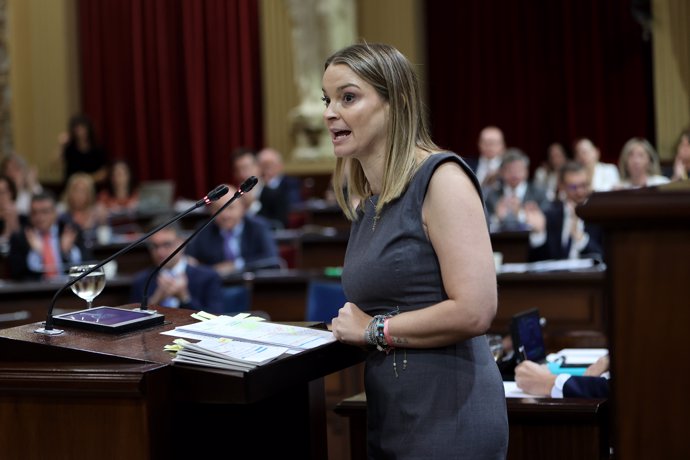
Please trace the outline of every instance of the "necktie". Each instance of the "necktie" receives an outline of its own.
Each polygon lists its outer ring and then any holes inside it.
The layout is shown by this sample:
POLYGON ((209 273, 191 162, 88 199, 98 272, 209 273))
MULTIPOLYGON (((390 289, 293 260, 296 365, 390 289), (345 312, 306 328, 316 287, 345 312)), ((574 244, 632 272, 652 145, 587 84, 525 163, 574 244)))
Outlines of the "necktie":
POLYGON ((57 276, 57 261, 53 249, 51 236, 49 232, 43 234, 43 257, 44 273, 47 278, 52 278, 57 276))

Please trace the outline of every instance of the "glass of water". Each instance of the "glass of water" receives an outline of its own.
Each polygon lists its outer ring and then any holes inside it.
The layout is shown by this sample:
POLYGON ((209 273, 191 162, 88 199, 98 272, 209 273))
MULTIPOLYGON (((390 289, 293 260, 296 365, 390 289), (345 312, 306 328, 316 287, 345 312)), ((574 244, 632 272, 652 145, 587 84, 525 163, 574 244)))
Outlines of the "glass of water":
POLYGON ((502 336, 498 334, 487 334, 486 336, 490 349, 495 361, 499 361, 503 356, 504 351, 503 348, 503 343, 502 336))
MULTIPOLYGON (((99 268, 90 273, 75 283, 71 285, 72 291, 78 296, 86 301, 88 308, 92 308, 92 302, 103 290, 106 283, 106 279, 104 271, 102 267, 99 268)), ((77 265, 70 267, 69 272, 70 279, 73 279, 92 269, 95 265, 86 265, 77 265)))

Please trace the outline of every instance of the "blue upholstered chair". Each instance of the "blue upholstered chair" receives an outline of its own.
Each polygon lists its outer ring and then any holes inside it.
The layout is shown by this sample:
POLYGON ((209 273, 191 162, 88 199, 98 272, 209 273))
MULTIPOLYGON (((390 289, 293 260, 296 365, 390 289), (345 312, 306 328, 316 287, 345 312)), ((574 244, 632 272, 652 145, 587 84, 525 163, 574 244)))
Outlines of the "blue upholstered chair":
POLYGON ((309 284, 305 319, 308 321, 320 321, 329 324, 333 318, 337 316, 339 308, 341 308, 346 301, 345 295, 340 282, 330 281, 312 280, 309 284))
POLYGON ((227 286, 223 287, 223 314, 229 314, 249 311, 251 308, 251 294, 249 288, 243 285, 239 285, 235 286, 227 286))

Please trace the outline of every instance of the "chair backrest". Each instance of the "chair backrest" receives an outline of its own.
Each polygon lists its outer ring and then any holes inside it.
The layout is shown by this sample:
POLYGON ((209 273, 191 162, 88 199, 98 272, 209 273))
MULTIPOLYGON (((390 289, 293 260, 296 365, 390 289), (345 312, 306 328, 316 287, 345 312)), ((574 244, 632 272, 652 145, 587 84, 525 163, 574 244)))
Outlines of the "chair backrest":
POLYGON ((305 320, 310 321, 320 321, 329 324, 333 318, 337 316, 339 310, 346 301, 345 295, 340 282, 313 280, 309 282, 305 320))
POLYGON ((249 288, 243 285, 237 285, 235 286, 227 286, 223 287, 223 308, 222 313, 233 313, 246 312, 251 309, 251 294, 249 288))

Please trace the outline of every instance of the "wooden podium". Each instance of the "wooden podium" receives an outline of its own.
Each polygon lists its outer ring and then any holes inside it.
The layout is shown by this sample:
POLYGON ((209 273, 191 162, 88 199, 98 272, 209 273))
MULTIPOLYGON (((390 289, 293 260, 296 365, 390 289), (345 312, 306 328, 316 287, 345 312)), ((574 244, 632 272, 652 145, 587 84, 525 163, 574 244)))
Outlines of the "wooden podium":
POLYGON ((684 184, 671 184, 671 188, 645 189, 594 194, 577 212, 584 220, 602 225, 604 230, 605 258, 607 265, 605 302, 608 325, 611 360, 613 417, 612 434, 615 458, 625 459, 676 458, 690 458, 690 444, 687 440, 690 397, 688 390, 688 367, 683 358, 687 350, 690 319, 690 299, 688 288, 690 282, 690 188, 680 189, 684 184))
POLYGON ((0 331, 0 427, 0 456, 4 459, 95 459, 256 458, 327 458, 323 377, 360 362, 364 356, 353 347, 333 343, 295 355, 284 357, 246 373, 172 364, 170 354, 162 349, 174 339, 160 332, 193 322, 190 310, 165 309, 166 324, 145 330, 115 335, 65 328, 65 333, 57 336, 35 334, 39 322, 0 331))

